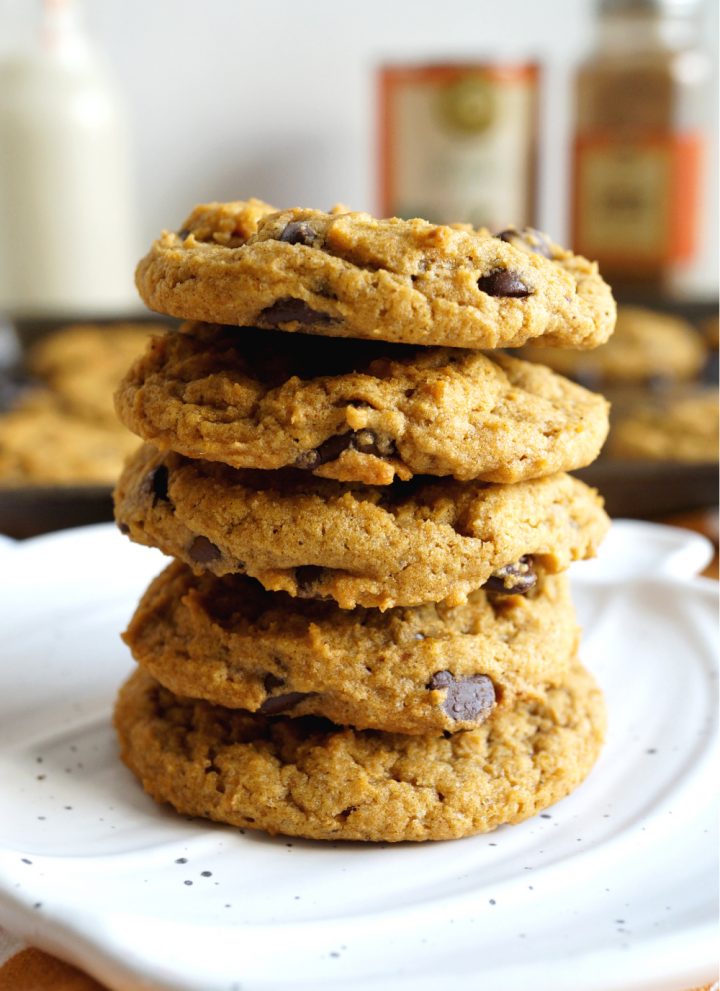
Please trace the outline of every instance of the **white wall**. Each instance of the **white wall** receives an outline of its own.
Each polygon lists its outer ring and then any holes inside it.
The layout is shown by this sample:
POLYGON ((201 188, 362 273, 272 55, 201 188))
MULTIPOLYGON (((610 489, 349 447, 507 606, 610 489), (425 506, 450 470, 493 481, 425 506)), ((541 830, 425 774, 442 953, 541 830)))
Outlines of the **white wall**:
MULTIPOLYGON (((143 237, 147 243, 163 227, 178 225, 194 202, 257 195, 281 206, 300 204, 324 208, 339 200, 359 209, 376 209, 374 125, 375 109, 374 69, 381 61, 466 56, 479 59, 538 58, 546 68, 543 132, 541 225, 561 239, 565 236, 569 73, 591 42, 592 0, 364 0, 363 4, 346 0, 84 0, 87 25, 110 62, 125 95, 133 125, 143 237)), ((27 18, 28 0, 0 0, 6 40, 18 22, 27 18)), ((717 0, 704 0, 705 40, 714 49, 717 37, 717 0)), ((714 244, 704 258, 705 282, 711 286, 715 280, 718 237, 713 223, 714 244)))

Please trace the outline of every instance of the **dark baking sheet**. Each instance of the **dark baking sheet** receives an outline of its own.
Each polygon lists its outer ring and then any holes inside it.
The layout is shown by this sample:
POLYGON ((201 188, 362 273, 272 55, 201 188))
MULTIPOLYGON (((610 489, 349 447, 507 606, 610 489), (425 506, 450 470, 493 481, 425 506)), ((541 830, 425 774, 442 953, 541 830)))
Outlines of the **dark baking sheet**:
POLYGON ((606 508, 610 516, 651 519, 659 516, 716 506, 718 502, 718 463, 687 464, 676 462, 629 461, 600 461, 573 474, 599 490, 605 500, 606 508))
POLYGON ((19 539, 26 538, 57 530, 113 520, 111 487, 103 485, 85 486, 69 486, 34 486, 0 489, 0 533, 19 539))
MULTIPOLYGON (((718 505, 718 465, 668 462, 601 460, 575 474, 598 489, 604 497, 610 516, 652 519, 665 515, 718 505)), ((20 539, 60 529, 112 520, 111 486, 68 485, 64 486, 34 486, 0 489, 0 533, 20 539)), ((641 303, 676 313, 696 322, 717 313, 717 302, 679 303, 655 299, 628 299, 622 301, 641 303)), ((68 318, 54 321, 20 321, 17 328, 23 348, 57 326, 74 322, 68 318)), ((21 369, 4 369, 8 399, 14 399, 16 394, 26 383, 21 369)), ((717 353, 711 353, 701 381, 717 384, 717 353)), ((177 321, 151 314, 143 314, 139 319, 175 325, 177 321)), ((138 320, 135 314, 124 319, 138 320)), ((0 388, 0 408, 4 396, 0 388)))

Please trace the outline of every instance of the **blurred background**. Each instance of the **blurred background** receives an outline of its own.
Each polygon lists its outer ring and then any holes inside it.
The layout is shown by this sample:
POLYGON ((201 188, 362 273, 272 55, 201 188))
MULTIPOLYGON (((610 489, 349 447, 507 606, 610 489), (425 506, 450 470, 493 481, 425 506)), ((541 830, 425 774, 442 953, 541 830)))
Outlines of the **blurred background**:
MULTIPOLYGON (((714 476, 697 468, 717 463, 718 127, 718 0, 472 0, 368 0, 360 6, 320 0, 207 0, 95 0, 84 2, 0 0, 0 316, 1 401, 7 412, 0 422, 0 487, 11 490, 36 486, 108 484, 127 439, 109 439, 111 408, 84 420, 85 437, 64 460, 66 471, 48 473, 43 444, 57 450, 61 419, 77 428, 82 402, 68 397, 67 376, 36 348, 65 323, 99 323, 103 341, 137 340, 138 327, 117 328, 114 322, 147 319, 132 288, 133 265, 163 228, 178 228, 195 202, 259 197, 281 208, 298 204, 326 209, 336 202, 383 215, 421 215, 438 222, 465 221, 494 228, 530 224, 598 262, 628 310, 616 357, 563 363, 561 371, 605 392, 639 424, 640 441, 613 455, 637 466, 637 496, 610 508, 648 516, 647 494, 654 486, 657 511, 716 501, 714 476), (663 505, 646 463, 686 462, 669 488, 680 493, 663 505), (673 318, 657 330, 647 312, 673 318), (103 468, 93 467, 90 451, 104 451, 103 468), (658 441, 657 421, 671 425, 658 441), (89 436, 105 419, 104 435, 89 436)), ((72 339, 75 388, 110 394, 120 347, 91 343, 83 353, 76 328, 72 339)), ((0 515, 0 529, 18 529, 0 515)))

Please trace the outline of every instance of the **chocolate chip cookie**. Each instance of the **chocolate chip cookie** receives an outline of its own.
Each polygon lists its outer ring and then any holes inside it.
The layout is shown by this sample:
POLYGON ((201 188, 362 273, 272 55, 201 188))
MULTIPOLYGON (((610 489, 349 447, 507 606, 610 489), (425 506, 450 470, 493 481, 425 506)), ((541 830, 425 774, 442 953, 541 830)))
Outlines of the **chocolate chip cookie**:
POLYGON ((609 341, 591 352, 530 347, 523 348, 516 356, 541 363, 592 388, 607 384, 634 384, 653 383, 659 380, 673 382, 691 379, 699 373, 706 360, 708 349, 699 332, 690 324, 679 317, 638 307, 621 306, 618 311, 616 329, 609 341))
POLYGON ((365 213, 326 213, 301 208, 272 213, 265 204, 230 203, 197 207, 178 232, 164 232, 137 267, 135 284, 148 307, 184 319, 346 337, 474 348, 514 347, 533 339, 543 346, 593 347, 608 339, 615 322, 615 302, 596 265, 556 245, 539 232, 507 230, 496 235, 462 225, 437 226, 423 220, 377 219, 365 213))
POLYGON ((673 461, 689 463, 712 463, 718 461, 719 436, 718 425, 719 415, 718 390, 710 388, 686 389, 678 388, 637 401, 615 418, 608 443, 607 458, 619 460, 640 460, 673 461))
POLYGON ((604 707, 601 694, 590 676, 578 663, 559 686, 548 688, 541 697, 499 710, 477 729, 440 736, 412 736, 343 728, 313 717, 293 719, 251 714, 173 695, 140 668, 122 688, 114 715, 124 761, 155 800, 172 804, 178 812, 268 832, 326 840, 415 841, 451 839, 492 830, 501 824, 521 822, 568 794, 584 779, 598 755, 604 730, 604 707))
POLYGON ((129 428, 161 449, 171 449, 189 457, 220 461, 234 467, 268 469, 295 466, 319 476, 376 485, 426 474, 509 483, 581 467, 595 459, 608 431, 606 400, 538 366, 499 354, 487 355, 477 351, 322 338, 247 328, 240 336, 235 329, 190 323, 180 332, 157 337, 125 377, 116 397, 118 415, 129 428))
POLYGON ((122 468, 125 457, 138 448, 138 440, 118 422, 96 422, 69 413, 56 395, 48 390, 37 390, 24 396, 19 407, 0 416, 0 488, 12 488, 30 485, 54 485, 93 484, 108 486, 115 482, 122 468))
POLYGON ((341 725, 411 734, 453 732, 478 726, 498 707, 512 706, 517 696, 536 697, 546 683, 561 681, 575 655, 578 635, 566 576, 543 577, 526 595, 503 595, 482 591, 471 592, 467 604, 451 608, 431 604, 409 608, 340 610, 333 602, 303 600, 264 590, 258 582, 241 575, 195 577, 188 567, 176 561, 155 579, 143 596, 124 636, 137 662, 172 692, 266 715, 321 716, 341 725))
POLYGON ((148 339, 148 325, 137 323, 102 324, 80 324, 64 327, 47 334, 29 348, 19 380, 24 387, 12 389, 9 410, 0 413, 0 487, 16 487, 30 485, 113 484, 119 474, 125 457, 139 446, 136 438, 119 422, 114 410, 112 396, 129 364, 143 352, 148 339))
POLYGON ((244 572, 256 578, 268 589, 306 598, 333 597, 342 608, 412 605, 445 600, 455 605, 492 578, 509 591, 527 585, 533 569, 553 573, 565 569, 571 561, 593 555, 609 524, 597 493, 569 475, 559 474, 510 486, 444 480, 432 483, 423 477, 385 487, 365 487, 316 478, 297 471, 269 472, 233 469, 218 463, 190 460, 146 445, 126 463, 115 493, 116 518, 121 529, 137 542, 155 546, 197 569, 219 575, 244 572))
POLYGON ((117 420, 113 403, 113 393, 132 362, 143 353, 148 340, 151 327, 161 332, 165 325, 125 322, 102 324, 77 324, 62 328, 42 338, 30 348, 27 358, 28 369, 33 376, 46 384, 56 396, 59 404, 68 415, 80 417, 97 425, 101 423, 117 427, 117 420))

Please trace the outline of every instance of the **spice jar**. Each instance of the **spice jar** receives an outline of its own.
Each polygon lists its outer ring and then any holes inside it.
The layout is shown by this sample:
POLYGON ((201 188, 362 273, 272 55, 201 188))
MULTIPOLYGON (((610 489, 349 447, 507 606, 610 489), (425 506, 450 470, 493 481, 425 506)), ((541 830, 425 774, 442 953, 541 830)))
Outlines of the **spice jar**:
POLYGON ((380 214, 385 216, 422 217, 436 223, 466 222, 496 230, 511 226, 534 225, 537 177, 537 96, 539 69, 533 64, 450 63, 383 67, 379 75, 380 214))
POLYGON ((604 276, 620 291, 643 289, 660 292, 672 289, 696 261, 699 250, 705 140, 704 123, 706 94, 710 76, 710 61, 697 45, 699 0, 600 0, 597 48, 582 65, 576 78, 576 116, 573 173, 573 246, 576 251, 598 261, 604 276))

